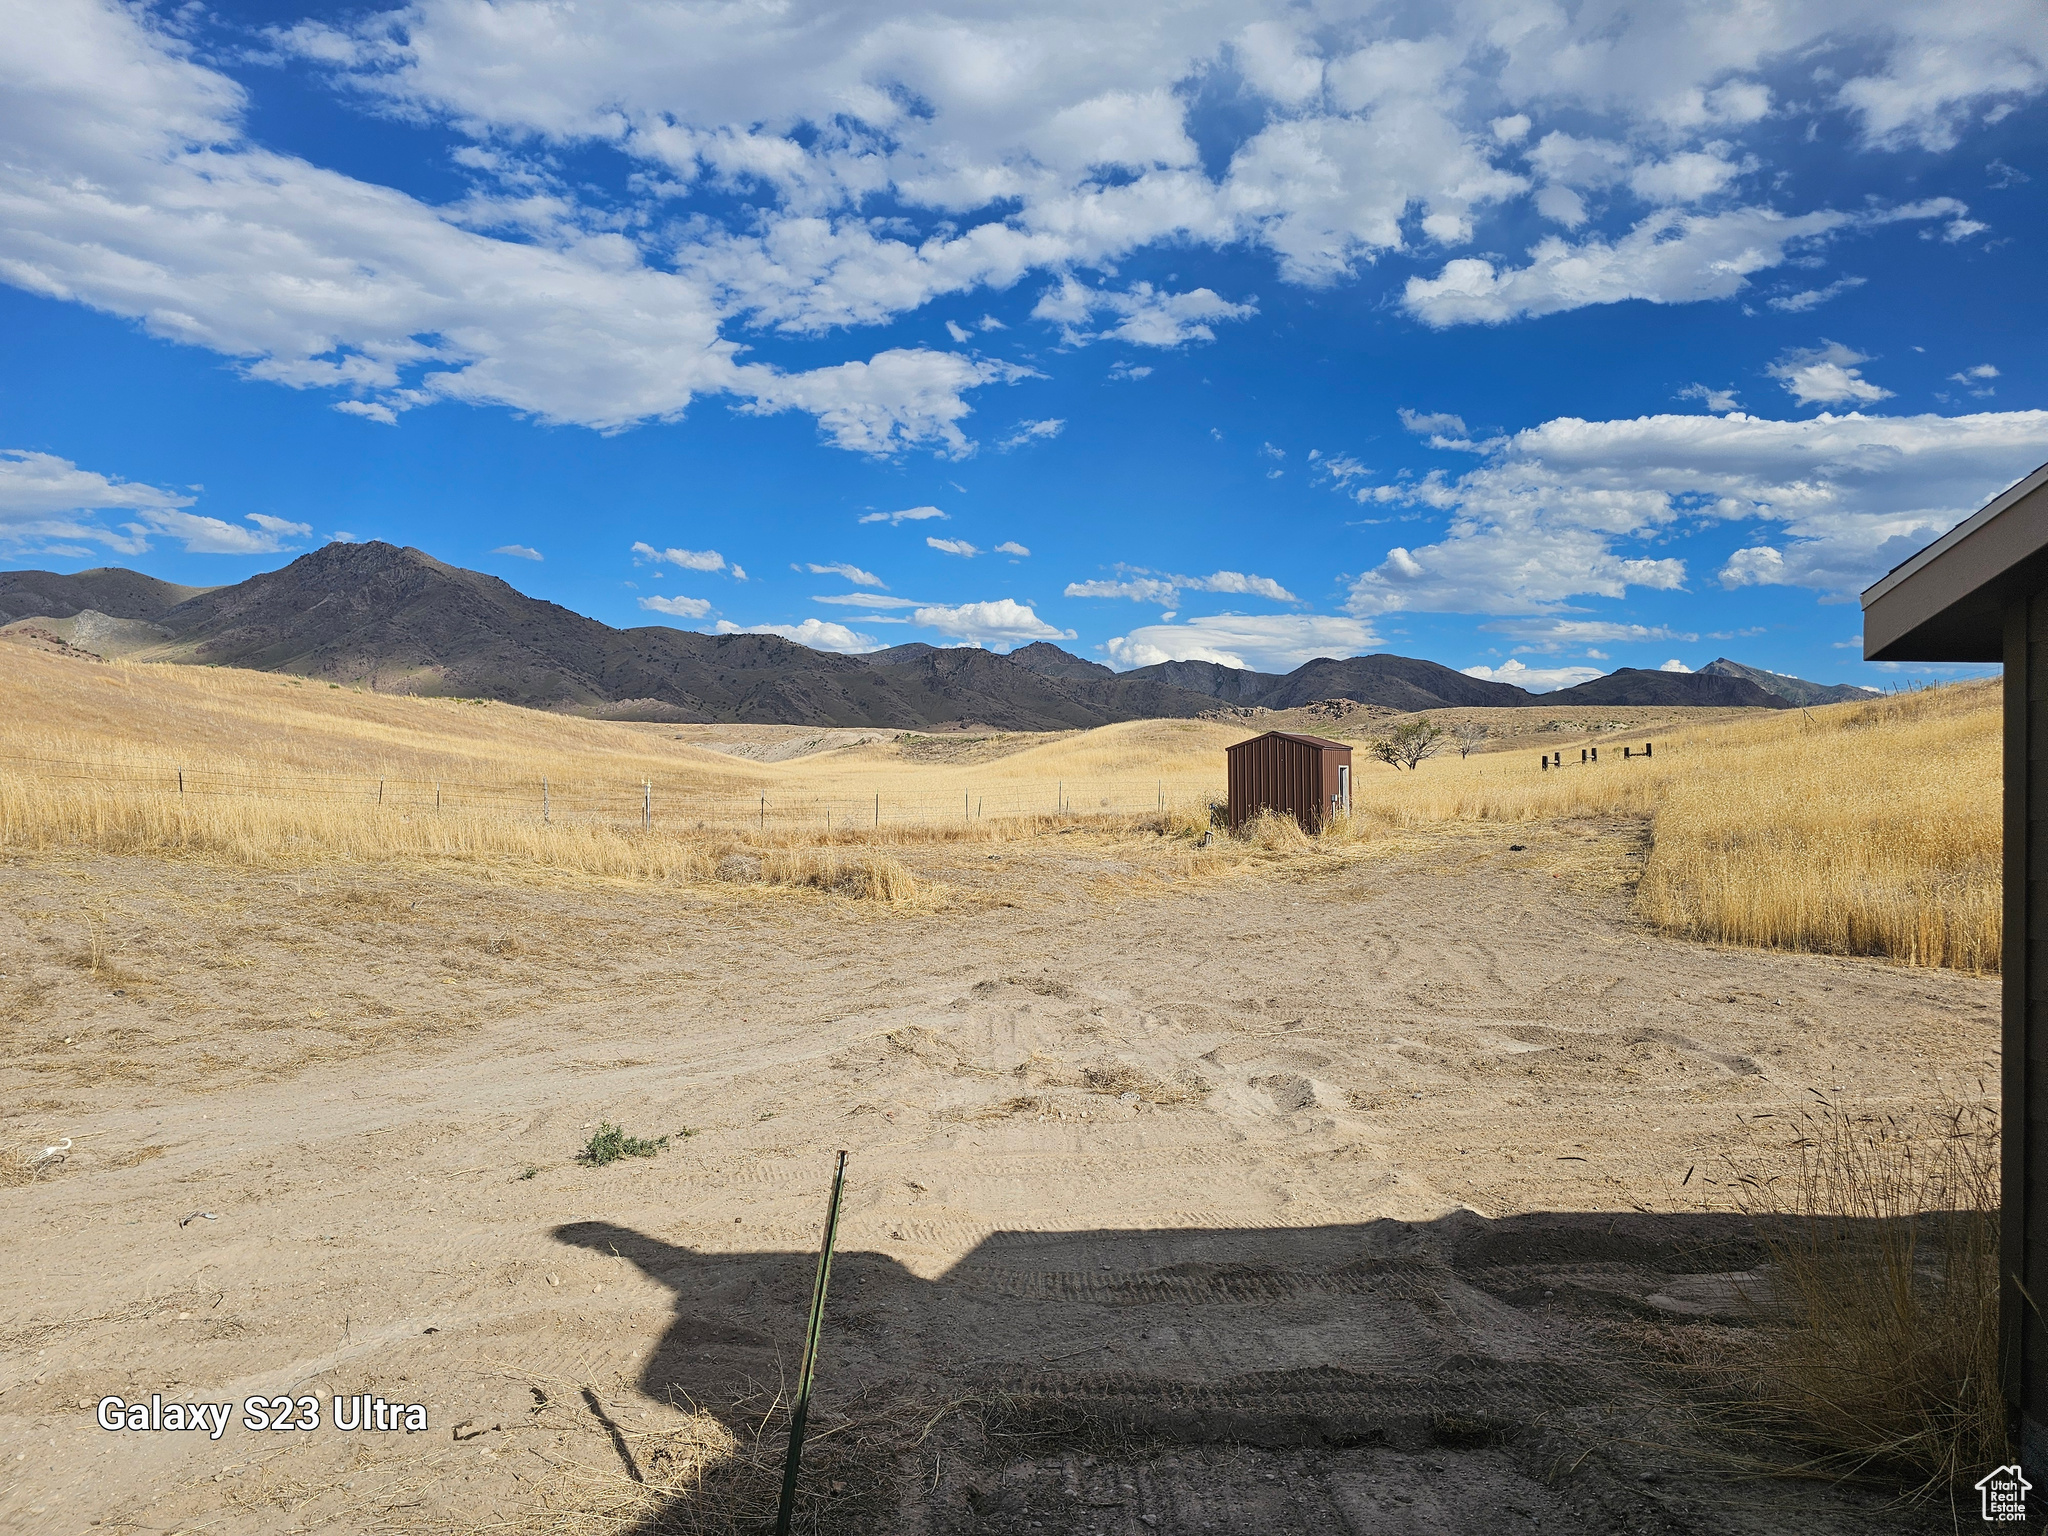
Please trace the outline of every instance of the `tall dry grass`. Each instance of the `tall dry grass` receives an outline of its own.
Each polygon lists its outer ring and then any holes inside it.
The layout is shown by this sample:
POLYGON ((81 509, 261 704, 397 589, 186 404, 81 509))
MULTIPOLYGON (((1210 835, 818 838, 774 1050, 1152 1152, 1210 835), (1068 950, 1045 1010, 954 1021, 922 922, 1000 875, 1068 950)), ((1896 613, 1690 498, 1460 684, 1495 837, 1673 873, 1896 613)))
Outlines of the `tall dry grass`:
POLYGON ((1995 972, 1999 964, 2002 918, 2000 712, 1996 683, 1939 689, 1807 712, 1731 729, 1667 783, 1654 813, 1654 844, 1637 899, 1640 915, 1665 932, 1716 942, 1891 958, 1913 964, 1995 972))
POLYGON ((1782 1176, 1744 1169, 1736 1186, 1769 1258, 1747 1299, 1753 1326, 1693 1347, 1693 1363, 1720 1384, 1715 1414, 1726 1427, 1796 1451, 1799 1471, 1886 1479, 1920 1497, 1955 1490, 2005 1459, 2008 1449, 1999 1367, 1999 1140, 1996 1114, 1981 1106, 1954 1106, 1915 1118, 1865 1115, 1823 1104, 1806 1116, 1794 1165, 1782 1176))
POLYGON ((1615 761, 1627 734, 1606 739, 1601 764, 1544 771, 1532 752, 1490 754, 1424 766, 1420 772, 1355 777, 1353 816, 1333 831, 1352 839, 1451 823, 1529 823, 1578 817, 1643 817, 1651 828, 1651 849, 1637 894, 1636 914, 1659 931, 1702 941, 1875 957, 1982 972, 1998 969, 2001 937, 2000 685, 1994 680, 1658 732, 1654 757, 1615 761))

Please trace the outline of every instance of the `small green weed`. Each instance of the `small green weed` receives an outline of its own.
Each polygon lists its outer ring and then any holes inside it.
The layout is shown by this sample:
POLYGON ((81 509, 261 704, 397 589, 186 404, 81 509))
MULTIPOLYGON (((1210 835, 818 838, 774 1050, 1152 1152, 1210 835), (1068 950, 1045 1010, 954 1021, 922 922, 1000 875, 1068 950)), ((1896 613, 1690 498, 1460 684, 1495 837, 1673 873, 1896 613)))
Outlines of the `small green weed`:
POLYGON ((538 1176, 540 1169, 534 1165, 527 1165, 519 1175, 520 1181, 530 1180, 538 1176))
POLYGON ((600 1127, 577 1156, 578 1161, 593 1166, 603 1166, 627 1157, 653 1157, 666 1146, 670 1138, 666 1136, 651 1140, 630 1135, 621 1128, 608 1122, 601 1122, 600 1127))

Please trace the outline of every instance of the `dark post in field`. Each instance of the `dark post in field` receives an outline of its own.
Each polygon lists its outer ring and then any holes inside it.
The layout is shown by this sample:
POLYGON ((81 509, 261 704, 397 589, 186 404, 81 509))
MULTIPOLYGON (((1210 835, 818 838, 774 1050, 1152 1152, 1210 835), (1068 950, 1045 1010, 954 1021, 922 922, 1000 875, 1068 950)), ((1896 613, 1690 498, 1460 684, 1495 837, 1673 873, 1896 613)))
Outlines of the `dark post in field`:
POLYGON ((787 1454, 776 1527, 777 1536, 789 1536, 793 1517, 802 1447, 822 1327, 822 1322, 841 1201, 847 1152, 840 1150, 837 1159, 812 1298, 796 1396, 792 1411, 787 1454))

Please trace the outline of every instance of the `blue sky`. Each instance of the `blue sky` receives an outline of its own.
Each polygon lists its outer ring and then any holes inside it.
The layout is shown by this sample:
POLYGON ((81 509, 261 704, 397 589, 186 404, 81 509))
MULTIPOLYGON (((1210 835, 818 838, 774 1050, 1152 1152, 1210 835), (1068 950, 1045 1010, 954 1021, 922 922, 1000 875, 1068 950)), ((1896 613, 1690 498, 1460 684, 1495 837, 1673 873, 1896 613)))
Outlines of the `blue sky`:
POLYGON ((1097 6, 546 5, 517 0, 425 0, 409 8, 151 7, 49 0, 12 18, 0 99, 0 560, 67 571, 118 563, 187 583, 233 582, 334 537, 405 542, 617 625, 769 629, 830 649, 1047 640, 1120 667, 1191 656, 1284 671, 1312 656, 1391 650, 1546 688, 1626 665, 1735 659, 1828 681, 1896 678, 1859 660, 1857 590, 2048 457, 2048 366, 2043 363, 2048 41, 2034 4, 1356 5, 1187 4, 1120 18, 1097 6))

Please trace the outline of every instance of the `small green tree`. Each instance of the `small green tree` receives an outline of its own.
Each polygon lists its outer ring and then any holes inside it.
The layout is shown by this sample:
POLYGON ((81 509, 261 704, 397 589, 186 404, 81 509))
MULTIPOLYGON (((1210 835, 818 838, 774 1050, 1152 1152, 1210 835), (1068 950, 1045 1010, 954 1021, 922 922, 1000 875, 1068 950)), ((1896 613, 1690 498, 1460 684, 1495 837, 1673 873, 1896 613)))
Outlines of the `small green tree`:
POLYGON ((1389 734, 1374 741, 1370 748, 1372 756, 1398 770, 1402 768, 1415 769, 1419 763, 1437 752, 1447 734, 1442 727, 1426 716, 1418 716, 1402 723, 1389 734))

